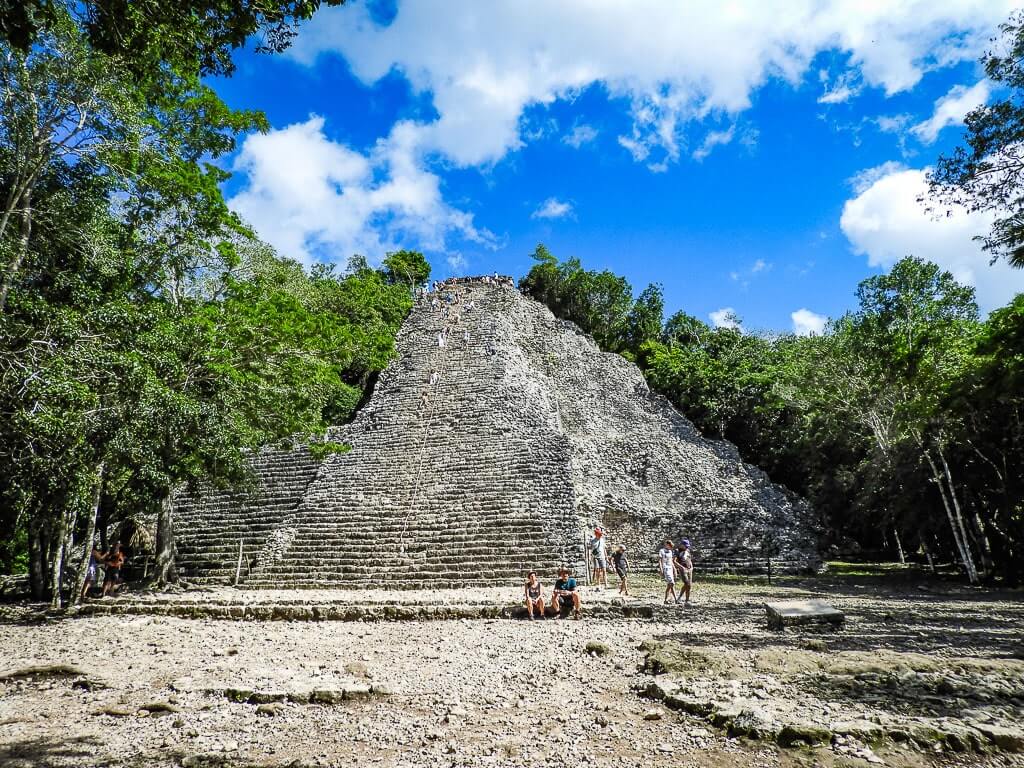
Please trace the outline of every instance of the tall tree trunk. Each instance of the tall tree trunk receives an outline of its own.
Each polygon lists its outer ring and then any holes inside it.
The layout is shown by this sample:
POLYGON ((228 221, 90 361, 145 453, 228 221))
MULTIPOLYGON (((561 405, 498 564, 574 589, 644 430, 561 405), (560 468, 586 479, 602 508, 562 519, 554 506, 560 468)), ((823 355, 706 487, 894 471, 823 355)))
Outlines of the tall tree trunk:
POLYGON ((46 570, 45 566, 46 556, 46 550, 41 528, 37 520, 32 519, 29 526, 29 556, 30 566, 29 571, 32 600, 39 601, 44 599, 46 592, 46 570))
POLYGON ((66 506, 60 513, 58 526, 53 532, 50 543, 51 548, 50 569, 50 602, 51 608, 60 608, 62 604, 63 568, 64 564, 65 542, 68 526, 68 512, 66 506))
POLYGON ((924 537, 920 536, 921 543, 921 547, 924 553, 930 570, 933 574, 936 573, 936 567, 934 561, 933 555, 924 537))
POLYGON ((177 580, 175 564, 175 548, 173 524, 173 492, 169 492, 161 503, 157 518, 156 549, 154 571, 154 579, 157 584, 162 585, 177 580))
POLYGON ((4 312, 8 293, 27 254, 32 225, 32 206, 31 191, 26 191, 22 197, 22 208, 20 218, 20 227, 18 245, 16 250, 10 261, 6 266, 5 272, 0 280, 0 313, 4 312))
POLYGON ((949 467, 941 447, 937 451, 944 470, 950 497, 952 502, 956 521, 961 533, 968 560, 968 577, 972 584, 979 583, 979 575, 971 553, 970 542, 956 490, 949 467))
POLYGON ((968 543, 963 536, 963 531, 957 525, 952 507, 948 498, 943 476, 940 472, 929 450, 925 450, 924 454, 932 470, 934 479, 940 491, 940 496, 948 518, 956 547, 962 563, 972 584, 977 582, 977 577, 972 558, 968 549, 968 543))
POLYGON ((906 564, 906 560, 904 551, 898 529, 894 526, 893 530, 895 542, 896 543, 899 560, 900 564, 906 564))
POLYGON ((72 589, 69 600, 69 606, 75 606, 80 602, 89 563, 94 545, 96 525, 102 491, 105 467, 105 462, 100 462, 97 468, 90 511, 87 523, 87 529, 83 544, 80 548, 79 556, 72 585, 72 589))

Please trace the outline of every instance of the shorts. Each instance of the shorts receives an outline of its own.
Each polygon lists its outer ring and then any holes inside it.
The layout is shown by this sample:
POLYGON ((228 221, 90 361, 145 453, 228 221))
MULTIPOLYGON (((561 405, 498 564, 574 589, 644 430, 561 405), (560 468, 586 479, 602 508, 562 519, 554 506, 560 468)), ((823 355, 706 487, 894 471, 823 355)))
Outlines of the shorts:
POLYGON ((607 570, 607 561, 605 557, 595 556, 594 559, 594 567, 603 570, 607 570))
POLYGON ((116 584, 120 582, 120 569, 107 569, 104 581, 105 584, 109 583, 116 584))
POLYGON ((542 595, 538 595, 537 597, 533 597, 527 596, 527 601, 530 603, 535 605, 542 601, 542 595))
POLYGON ((94 581, 96 577, 97 573, 97 567, 94 565, 88 567, 86 573, 86 581, 94 581))
POLYGON ((627 576, 627 572, 623 569, 617 568, 614 570, 620 579, 625 580, 627 576))
POLYGON ((662 572, 662 577, 665 583, 669 585, 673 585, 675 583, 675 579, 673 571, 669 569, 664 569, 662 572))
POLYGON ((688 586, 692 584, 692 569, 690 570, 684 570, 681 572, 682 576, 682 580, 684 584, 688 586))
POLYGON ((574 601, 573 602, 573 598, 574 594, 560 595, 557 598, 560 604, 572 605, 574 601))

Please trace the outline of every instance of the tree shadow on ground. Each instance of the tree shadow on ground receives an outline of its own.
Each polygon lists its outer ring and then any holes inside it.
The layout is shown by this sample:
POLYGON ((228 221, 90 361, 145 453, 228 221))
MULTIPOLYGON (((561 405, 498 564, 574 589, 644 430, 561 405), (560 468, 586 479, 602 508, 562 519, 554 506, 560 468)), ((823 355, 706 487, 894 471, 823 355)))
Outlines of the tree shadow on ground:
POLYGON ((127 754, 112 756, 102 742, 94 736, 59 739, 34 738, 0 743, 0 765, 4 768, 80 768, 98 766, 106 768, 162 768, 169 766, 193 768, 307 768, 308 764, 293 758, 281 760, 254 761, 223 754, 186 753, 179 750, 169 750, 156 754, 127 754))
POLYGON ((0 743, 0 764, 6 768, 47 768, 55 766, 77 765, 81 766, 102 765, 108 764, 97 759, 102 746, 95 737, 70 737, 65 739, 56 740, 36 738, 0 743))

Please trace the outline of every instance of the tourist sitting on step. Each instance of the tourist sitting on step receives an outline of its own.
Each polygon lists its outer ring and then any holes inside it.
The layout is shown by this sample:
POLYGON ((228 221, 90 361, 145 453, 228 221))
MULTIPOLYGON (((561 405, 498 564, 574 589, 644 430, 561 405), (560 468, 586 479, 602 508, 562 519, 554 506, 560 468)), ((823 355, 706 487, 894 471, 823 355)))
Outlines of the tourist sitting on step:
POLYGON ((571 577, 567 568, 562 567, 558 572, 558 578, 555 582, 552 594, 552 604, 555 608, 559 618, 563 618, 563 612, 571 606, 573 610, 575 619, 580 619, 582 614, 580 597, 575 578, 571 577))
POLYGON ((429 402, 429 397, 428 393, 425 389, 421 394, 420 403, 421 407, 426 407, 429 402))
POLYGON ((530 571, 524 587, 524 591, 529 619, 535 621, 535 612, 539 613, 540 619, 545 619, 545 608, 542 593, 542 586, 537 577, 536 572, 530 571))

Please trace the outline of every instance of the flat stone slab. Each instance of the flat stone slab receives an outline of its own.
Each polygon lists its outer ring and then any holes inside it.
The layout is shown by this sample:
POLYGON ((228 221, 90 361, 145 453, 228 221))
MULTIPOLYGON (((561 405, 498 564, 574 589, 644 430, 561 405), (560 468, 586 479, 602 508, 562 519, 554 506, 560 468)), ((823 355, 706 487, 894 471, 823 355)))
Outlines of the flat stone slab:
POLYGON ((846 617, 842 612, 821 600, 801 600, 769 603, 765 603, 765 607, 768 619, 768 625, 770 629, 782 630, 786 626, 826 623, 836 626, 842 625, 846 617))

